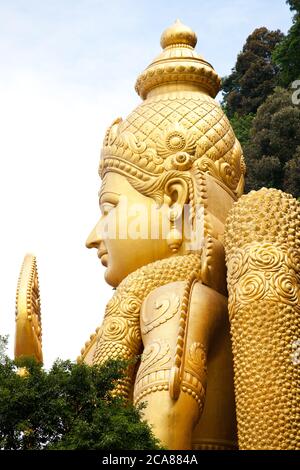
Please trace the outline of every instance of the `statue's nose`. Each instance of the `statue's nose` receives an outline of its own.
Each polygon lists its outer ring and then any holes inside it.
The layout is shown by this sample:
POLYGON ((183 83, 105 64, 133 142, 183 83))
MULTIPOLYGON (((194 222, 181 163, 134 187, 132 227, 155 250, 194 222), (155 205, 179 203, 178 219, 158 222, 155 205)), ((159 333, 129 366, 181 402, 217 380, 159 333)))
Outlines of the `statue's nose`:
POLYGON ((89 248, 98 248, 99 245, 101 241, 97 232, 97 225, 96 225, 91 232, 88 237, 86 241, 86 247, 89 248))

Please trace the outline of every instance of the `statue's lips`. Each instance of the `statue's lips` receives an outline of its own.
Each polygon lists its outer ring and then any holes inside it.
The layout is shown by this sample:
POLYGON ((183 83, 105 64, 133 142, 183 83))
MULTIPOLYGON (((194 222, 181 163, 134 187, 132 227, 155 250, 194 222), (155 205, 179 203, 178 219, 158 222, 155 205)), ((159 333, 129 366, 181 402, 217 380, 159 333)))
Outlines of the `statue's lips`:
POLYGON ((97 255, 98 253, 98 258, 100 259, 102 264, 107 267, 108 257, 108 252, 106 250, 102 249, 99 249, 97 255))

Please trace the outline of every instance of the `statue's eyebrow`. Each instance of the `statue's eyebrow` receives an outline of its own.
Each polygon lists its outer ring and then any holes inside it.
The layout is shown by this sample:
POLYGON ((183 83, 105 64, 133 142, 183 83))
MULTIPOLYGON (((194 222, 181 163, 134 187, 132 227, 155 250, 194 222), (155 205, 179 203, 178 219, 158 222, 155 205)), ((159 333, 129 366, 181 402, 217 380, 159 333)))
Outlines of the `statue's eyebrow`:
POLYGON ((108 195, 108 199, 119 200, 119 198, 121 195, 121 194, 116 192, 110 191, 108 191, 100 190, 98 194, 99 198, 99 203, 104 196, 104 195, 108 195))

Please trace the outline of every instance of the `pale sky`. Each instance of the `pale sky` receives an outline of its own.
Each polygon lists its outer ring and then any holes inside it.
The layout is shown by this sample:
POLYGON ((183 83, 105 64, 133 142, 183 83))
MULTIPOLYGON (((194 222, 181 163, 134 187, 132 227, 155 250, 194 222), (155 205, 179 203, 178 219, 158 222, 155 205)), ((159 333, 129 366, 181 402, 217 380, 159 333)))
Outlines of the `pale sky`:
POLYGON ((291 14, 284 0, 174 0, 170 1, 118 0, 0 0, 0 155, 2 168, 0 190, 1 199, 0 278, 0 334, 10 334, 10 355, 13 349, 16 285, 24 255, 29 251, 37 255, 42 306, 44 358, 48 367, 56 357, 75 359, 87 339, 101 321, 106 303, 114 292, 103 280, 104 269, 93 249, 89 251, 84 247, 87 236, 99 217, 97 194, 100 182, 97 171, 100 149, 105 130, 117 116, 125 117, 140 101, 133 88, 136 78, 160 51, 159 39, 162 31, 178 18, 196 31, 198 38, 197 51, 207 59, 221 76, 229 73, 248 35, 257 27, 264 26, 286 32, 291 24, 291 14))

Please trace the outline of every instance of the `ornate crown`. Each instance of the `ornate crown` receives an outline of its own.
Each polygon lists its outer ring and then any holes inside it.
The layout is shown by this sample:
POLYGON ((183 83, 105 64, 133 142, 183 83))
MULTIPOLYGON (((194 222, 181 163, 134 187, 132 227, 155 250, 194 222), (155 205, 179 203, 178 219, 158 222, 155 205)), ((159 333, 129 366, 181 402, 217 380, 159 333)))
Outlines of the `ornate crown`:
POLYGON ((146 182, 171 169, 186 171, 195 166, 202 171, 211 174, 216 180, 235 194, 240 195, 245 169, 241 147, 223 110, 214 99, 220 88, 220 79, 211 65, 195 52, 194 48, 197 42, 197 38, 194 32, 177 20, 174 25, 164 31, 161 38, 162 52, 137 79, 136 90, 144 101, 123 121, 120 117, 115 120, 106 133, 102 151, 99 171, 101 178, 109 169, 146 182))

